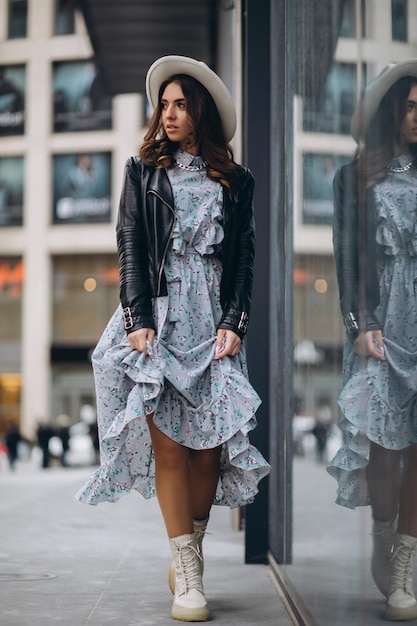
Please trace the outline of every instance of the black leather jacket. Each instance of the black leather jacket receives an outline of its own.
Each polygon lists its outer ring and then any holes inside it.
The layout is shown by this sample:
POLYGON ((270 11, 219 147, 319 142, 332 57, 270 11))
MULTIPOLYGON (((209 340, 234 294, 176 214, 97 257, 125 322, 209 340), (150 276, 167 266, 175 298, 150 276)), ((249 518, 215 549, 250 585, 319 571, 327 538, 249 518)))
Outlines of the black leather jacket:
MULTIPOLYGON (((123 306, 125 329, 129 333, 141 328, 155 328, 152 309, 152 298, 167 295, 167 287, 164 271, 164 264, 175 222, 173 194, 165 169, 157 169, 143 165, 138 157, 130 157, 126 163, 116 232, 119 258, 120 286, 120 299, 123 306)), ((246 332, 249 318, 252 286, 255 239, 252 201, 254 184, 253 177, 249 170, 239 165, 238 191, 234 199, 230 199, 228 193, 224 192, 223 209, 223 219, 224 237, 221 256, 223 268, 220 290, 220 301, 223 312, 219 327, 231 330, 243 338, 246 332)))
POLYGON ((355 163, 351 162, 336 171, 333 184, 334 198, 333 243, 334 249, 341 310, 347 332, 354 339, 360 331, 382 329, 374 312, 380 301, 379 285, 376 267, 378 252, 378 245, 376 241, 376 212, 373 189, 368 188, 366 198, 366 211, 364 216, 359 216, 358 197, 358 187, 355 163), (359 296, 361 286, 364 279, 363 290, 363 297, 359 296), (359 261, 361 249, 364 256, 363 262, 359 261))

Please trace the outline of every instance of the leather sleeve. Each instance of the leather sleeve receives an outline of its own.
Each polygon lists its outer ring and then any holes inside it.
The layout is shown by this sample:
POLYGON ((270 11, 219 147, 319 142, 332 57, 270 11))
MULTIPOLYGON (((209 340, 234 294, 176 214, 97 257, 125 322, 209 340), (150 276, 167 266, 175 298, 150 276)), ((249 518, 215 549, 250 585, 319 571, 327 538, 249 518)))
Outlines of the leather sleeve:
POLYGON ((125 329, 128 334, 141 328, 155 328, 148 270, 148 261, 141 203, 141 163, 132 158, 127 161, 124 172, 124 177, 120 201, 117 225, 116 229, 119 264, 120 286, 120 299, 123 309, 125 329))
POLYGON ((358 255, 358 227, 356 182, 352 172, 352 167, 348 169, 338 169, 334 177, 333 190, 334 205, 333 226, 333 243, 341 311, 343 316, 352 311, 358 311, 358 282, 359 278, 358 255))
POLYGON ((245 168, 241 168, 239 189, 233 219, 230 225, 227 244, 228 248, 224 255, 227 262, 224 267, 223 314, 218 328, 229 329, 236 333, 241 339, 245 336, 249 320, 253 279, 253 271, 255 248, 255 228, 253 212, 253 200, 254 180, 250 171, 245 168))
POLYGON ((359 303, 359 223, 358 216, 357 183, 353 163, 337 170, 334 178, 333 189, 334 206, 333 227, 333 243, 340 302, 340 306, 347 333, 354 339, 360 331, 380 329, 381 327, 373 312, 369 310, 361 310, 359 303))

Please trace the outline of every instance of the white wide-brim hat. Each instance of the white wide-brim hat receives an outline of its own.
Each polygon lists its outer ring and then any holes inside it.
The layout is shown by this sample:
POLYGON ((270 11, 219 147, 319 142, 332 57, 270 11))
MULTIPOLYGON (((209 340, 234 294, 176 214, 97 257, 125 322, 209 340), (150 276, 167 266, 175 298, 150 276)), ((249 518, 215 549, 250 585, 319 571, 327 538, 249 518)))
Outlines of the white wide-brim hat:
POLYGON ((200 82, 210 93, 215 103, 222 122, 225 137, 228 142, 233 138, 236 130, 236 114, 234 105, 230 94, 224 83, 220 79, 215 72, 210 69, 205 63, 188 57, 177 55, 172 55, 159 58, 151 65, 147 73, 146 80, 146 93, 152 107, 155 108, 158 104, 158 96, 160 87, 163 82, 173 75, 180 74, 191 76, 200 82))
POLYGON ((358 142, 360 137, 375 114, 383 98, 390 88, 401 78, 408 76, 413 77, 417 79, 417 59, 409 59, 395 64, 389 64, 373 79, 368 83, 362 96, 356 107, 351 123, 351 133, 354 139, 358 142))

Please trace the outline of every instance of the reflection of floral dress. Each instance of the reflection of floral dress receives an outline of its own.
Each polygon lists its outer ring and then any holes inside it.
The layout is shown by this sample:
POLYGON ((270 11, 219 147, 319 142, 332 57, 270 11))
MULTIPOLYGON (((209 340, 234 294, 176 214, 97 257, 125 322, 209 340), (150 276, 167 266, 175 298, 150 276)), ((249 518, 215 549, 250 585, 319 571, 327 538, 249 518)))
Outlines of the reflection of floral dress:
MULTIPOLYGON (((382 326, 386 362, 370 357, 364 361, 357 356, 350 341, 346 341, 344 356, 344 388, 339 399, 339 404, 343 414, 341 426, 345 439, 345 444, 338 452, 328 467, 329 473, 336 478, 339 484, 337 502, 350 508, 370 503, 366 482, 366 468, 369 457, 369 444, 370 440, 388 449, 399 450, 417 443, 417 183, 415 166, 404 172, 389 172, 387 179, 375 187, 377 218, 377 241, 381 251, 377 266, 381 298, 376 314, 382 326)), ((411 155, 403 155, 393 161, 393 166, 398 167, 411 160, 411 155)))
MULTIPOLYGON (((147 356, 131 349, 123 325, 121 306, 110 321, 93 355, 93 363, 96 385, 102 464, 76 496, 79 500, 92 504, 104 501, 115 501, 134 488, 147 498, 155 495, 153 454, 145 415, 154 412, 154 422, 159 429, 176 442, 197 451, 222 445, 221 470, 215 503, 235 507, 253 501, 259 480, 269 472, 269 466, 257 449, 249 444, 248 434, 256 425, 255 412, 261 401, 247 379, 244 346, 237 357, 213 360, 217 325, 222 315, 219 296, 222 269, 218 254, 223 237, 222 220, 222 186, 207 177, 205 171, 187 171, 177 167, 167 171, 173 191, 176 216, 176 223, 164 269, 168 287, 168 296, 154 299, 154 312, 157 331, 151 355, 147 356)), ((190 155, 180 151, 176 158, 185 165, 199 163, 190 155)))

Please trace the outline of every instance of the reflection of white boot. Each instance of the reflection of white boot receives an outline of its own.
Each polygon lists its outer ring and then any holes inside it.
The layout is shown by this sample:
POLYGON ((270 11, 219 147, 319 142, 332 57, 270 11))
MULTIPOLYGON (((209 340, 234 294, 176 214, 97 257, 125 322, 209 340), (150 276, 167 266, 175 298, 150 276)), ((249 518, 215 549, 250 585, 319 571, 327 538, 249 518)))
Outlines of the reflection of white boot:
POLYGON ((182 535, 178 537, 170 539, 170 544, 175 564, 175 585, 174 600, 171 615, 173 619, 184 621, 207 621, 211 618, 204 595, 200 567, 200 557, 198 553, 195 533, 182 535))
POLYGON ((412 576, 414 558, 417 550, 417 539, 408 535, 395 533, 393 558, 392 559, 391 582, 384 616, 386 620, 395 621, 407 621, 417 619, 417 602, 414 595, 412 576))
POLYGON ((374 520, 372 535, 373 535, 373 550, 371 564, 371 570, 374 581, 378 588, 384 596, 388 595, 390 584, 394 539, 394 535, 396 531, 397 523, 397 518, 391 521, 386 521, 374 520))
MULTIPOLYGON (((200 570, 201 576, 203 576, 204 570, 204 566, 203 551, 202 546, 209 518, 208 516, 205 520, 193 520, 193 527, 196 538, 197 550, 200 557, 199 564, 200 562, 200 570)), ((175 562, 173 561, 169 569, 168 576, 169 588, 174 595, 175 585, 175 562)))

